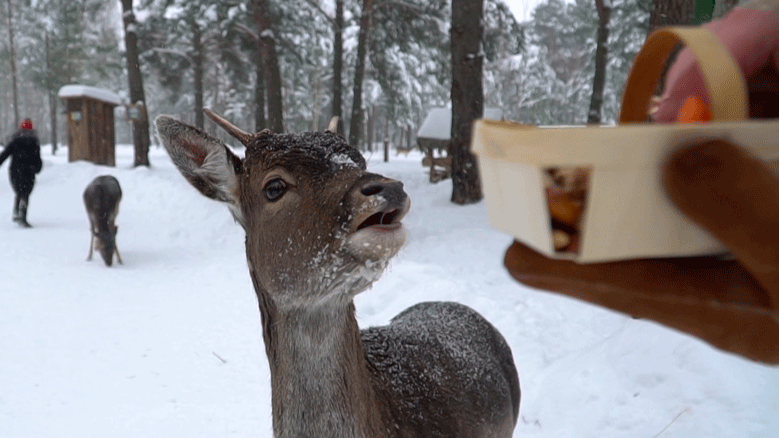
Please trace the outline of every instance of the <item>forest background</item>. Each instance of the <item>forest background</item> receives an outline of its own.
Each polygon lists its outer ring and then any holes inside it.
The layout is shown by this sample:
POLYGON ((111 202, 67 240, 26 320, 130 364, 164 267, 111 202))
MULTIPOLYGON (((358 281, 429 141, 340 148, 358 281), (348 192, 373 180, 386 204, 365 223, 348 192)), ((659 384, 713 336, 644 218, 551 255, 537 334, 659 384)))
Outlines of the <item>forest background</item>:
MULTIPOLYGON (((293 0, 277 1, 137 0, 131 3, 135 14, 129 25, 120 1, 88 0, 3 0, 0 33, 0 90, 0 144, 16 129, 15 117, 32 117, 43 143, 66 140, 63 105, 55 95, 62 85, 77 83, 105 88, 117 93, 125 103, 131 103, 125 56, 125 32, 137 36, 138 56, 148 114, 169 113, 202 127, 202 107, 210 108, 249 130, 273 125, 272 87, 262 73, 262 37, 272 31, 280 75, 281 109, 284 130, 292 132, 324 128, 338 107, 346 126, 359 118, 358 131, 352 141, 366 149, 387 138, 394 146, 413 146, 416 132, 431 108, 450 105, 451 77, 451 3, 443 0, 293 0), (343 6, 343 65, 337 70, 334 34, 337 4, 343 6), (371 25, 367 38, 363 78, 357 77, 361 22, 368 14, 371 25), (16 115, 12 104, 15 80, 18 93, 16 115)), ((543 0, 536 4, 527 21, 519 22, 504 0, 485 0, 483 48, 484 107, 501 108, 506 119, 534 125, 587 124, 593 95, 600 6, 609 8, 603 99, 598 109, 601 123, 612 123, 617 116, 622 87, 633 59, 650 29, 669 21, 679 24, 693 24, 695 0, 543 0)), ((118 143, 132 143, 132 134, 122 105, 116 111, 118 143)))

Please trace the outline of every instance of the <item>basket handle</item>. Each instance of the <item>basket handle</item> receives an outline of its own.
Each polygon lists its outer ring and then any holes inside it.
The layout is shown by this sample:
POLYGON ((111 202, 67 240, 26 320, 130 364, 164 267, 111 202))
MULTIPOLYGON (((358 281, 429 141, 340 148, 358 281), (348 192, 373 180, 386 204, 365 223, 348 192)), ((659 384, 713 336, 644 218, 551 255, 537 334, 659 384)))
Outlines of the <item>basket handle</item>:
POLYGON ((681 42, 690 49, 698 61, 710 98, 713 121, 744 120, 748 118, 747 86, 740 69, 733 58, 710 30, 702 27, 666 27, 653 32, 648 38, 636 58, 627 81, 622 103, 619 123, 647 122, 647 109, 657 81, 663 73, 664 63, 676 45, 681 42))

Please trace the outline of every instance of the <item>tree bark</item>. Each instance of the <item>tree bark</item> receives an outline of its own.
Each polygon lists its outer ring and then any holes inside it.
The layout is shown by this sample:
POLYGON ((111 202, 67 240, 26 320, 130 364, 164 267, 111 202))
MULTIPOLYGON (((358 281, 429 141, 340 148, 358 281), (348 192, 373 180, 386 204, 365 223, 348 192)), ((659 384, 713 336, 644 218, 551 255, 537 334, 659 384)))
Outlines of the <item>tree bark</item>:
POLYGON ((134 150, 134 167, 150 165, 148 156, 150 141, 149 125, 145 100, 145 93, 140 68, 138 44, 138 38, 135 29, 137 22, 132 7, 132 0, 121 0, 123 12, 123 21, 124 25, 128 82, 131 104, 140 106, 141 119, 131 121, 134 150))
POLYGON ((653 0, 653 8, 650 17, 649 33, 661 27, 673 25, 693 25, 695 18, 695 0, 653 0))
POLYGON ((193 19, 190 24, 192 31, 192 46, 193 50, 192 57, 194 73, 194 100, 195 126, 200 129, 204 129, 204 115, 203 111, 204 103, 204 72, 205 50, 202 38, 202 31, 196 21, 193 19))
POLYGON ((373 0, 363 0, 362 11, 360 22, 360 28, 358 36, 357 59, 356 59, 353 91, 353 102, 350 120, 350 130, 348 142, 354 147, 358 147, 360 143, 363 123, 362 98, 362 89, 366 64, 368 40, 372 20, 373 0))
POLYGON ((343 35, 344 19, 343 0, 336 0, 336 5, 334 25, 334 52, 333 75, 332 117, 338 117, 338 123, 337 130, 338 134, 343 135, 344 131, 343 125, 342 106, 342 83, 343 61, 343 35))
POLYGON ((272 30, 270 12, 270 8, 268 0, 256 0, 255 17, 258 26, 259 34, 259 44, 262 61, 265 67, 266 92, 267 96, 268 114, 268 128, 275 133, 283 133, 283 106, 281 76, 276 47, 275 35, 272 30))
POLYGON ((470 153, 470 145, 473 121, 483 116, 483 102, 484 98, 482 81, 484 56, 482 48, 484 0, 452 0, 451 50, 452 56, 452 85, 451 92, 452 108, 451 141, 448 154, 452 157, 452 177, 453 189, 451 201, 458 204, 468 204, 477 202, 483 198, 475 156, 470 153))
POLYGON ((256 132, 260 132, 267 127, 265 108, 265 96, 266 98, 264 67, 261 56, 257 56, 255 59, 255 69, 256 81, 254 93, 255 117, 255 124, 256 132))
POLYGON ((606 67, 608 59, 608 49, 609 27, 611 12, 611 4, 603 0, 595 0, 596 8, 598 13, 599 23, 597 34, 597 46, 595 56, 595 67, 593 83, 593 88, 587 122, 589 124, 599 124, 601 121, 601 113, 605 83, 606 71, 606 67))
POLYGON ((57 105, 57 100, 56 91, 52 82, 53 74, 51 64, 50 41, 48 30, 45 34, 46 73, 46 84, 49 108, 50 126, 51 130, 50 137, 50 142, 52 146, 52 155, 55 155, 57 150, 57 119, 56 115, 57 105))
POLYGON ((7 12, 9 43, 9 53, 12 81, 12 96, 13 100, 14 122, 15 127, 19 127, 20 121, 18 99, 18 77, 15 56, 15 49, 13 23, 13 9, 11 0, 7 0, 7 12))
POLYGON ((383 144, 383 152, 384 162, 389 162, 389 146, 390 140, 389 131, 390 121, 388 117, 385 121, 384 129, 383 144))

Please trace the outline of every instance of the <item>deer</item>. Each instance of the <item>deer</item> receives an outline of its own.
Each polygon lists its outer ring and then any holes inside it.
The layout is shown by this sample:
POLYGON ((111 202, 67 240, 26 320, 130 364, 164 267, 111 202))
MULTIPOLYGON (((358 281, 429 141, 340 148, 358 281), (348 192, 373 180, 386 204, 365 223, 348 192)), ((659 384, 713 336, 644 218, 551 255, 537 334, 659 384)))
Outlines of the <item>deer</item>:
POLYGON ((496 328, 475 310, 456 302, 421 302, 396 315, 387 325, 360 330, 355 315, 354 297, 370 288, 405 243, 406 233, 402 220, 411 207, 402 182, 369 172, 362 154, 334 132, 275 133, 265 130, 251 134, 206 108, 207 115, 246 147, 243 159, 216 137, 164 114, 155 118, 156 134, 178 170, 202 195, 225 204, 245 233, 245 253, 260 312, 263 339, 270 369, 273 435, 277 438, 304 437, 362 438, 427 437, 509 438, 516 424, 520 405, 519 378, 509 345, 496 328))
POLYGON ((115 221, 119 211, 119 206, 122 196, 121 188, 117 179, 109 175, 101 175, 92 180, 83 193, 83 198, 90 224, 91 237, 89 253, 86 261, 91 261, 94 249, 98 250, 107 267, 112 267, 114 253, 119 264, 123 264, 116 242, 117 227, 115 221))

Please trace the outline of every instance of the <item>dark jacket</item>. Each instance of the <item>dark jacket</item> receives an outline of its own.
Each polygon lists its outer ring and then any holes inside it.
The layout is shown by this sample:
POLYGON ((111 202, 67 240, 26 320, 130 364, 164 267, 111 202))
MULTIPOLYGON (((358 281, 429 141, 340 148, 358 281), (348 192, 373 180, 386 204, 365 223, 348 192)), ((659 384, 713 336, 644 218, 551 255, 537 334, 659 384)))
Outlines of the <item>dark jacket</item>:
POLYGON ((11 182, 16 192, 27 192, 31 191, 35 180, 35 174, 39 173, 42 167, 42 163, 40 155, 40 144, 34 130, 19 130, 14 135, 10 143, 8 144, 0 155, 0 166, 10 155, 11 159, 9 170, 11 182))

